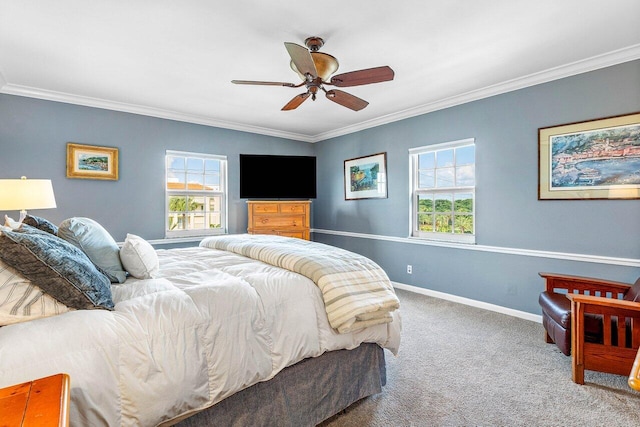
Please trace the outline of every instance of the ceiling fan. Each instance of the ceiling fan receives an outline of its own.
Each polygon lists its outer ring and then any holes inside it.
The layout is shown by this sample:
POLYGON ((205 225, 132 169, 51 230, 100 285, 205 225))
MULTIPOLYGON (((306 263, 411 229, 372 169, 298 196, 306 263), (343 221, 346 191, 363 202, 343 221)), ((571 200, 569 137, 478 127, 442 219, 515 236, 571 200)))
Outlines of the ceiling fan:
POLYGON ((295 109, 310 97, 315 101, 318 92, 323 91, 329 100, 355 111, 359 111, 367 106, 368 102, 346 92, 336 89, 328 90, 323 86, 350 87, 394 80, 394 71, 388 66, 383 66, 344 73, 330 77, 339 67, 337 59, 331 55, 318 51, 325 44, 321 37, 310 37, 305 40, 306 47, 290 42, 284 42, 285 46, 291 58, 290 66, 300 77, 303 81, 299 84, 280 82, 275 82, 240 80, 231 80, 235 84, 284 86, 295 88, 305 86, 307 91, 297 95, 286 104, 281 110, 286 111, 295 109))

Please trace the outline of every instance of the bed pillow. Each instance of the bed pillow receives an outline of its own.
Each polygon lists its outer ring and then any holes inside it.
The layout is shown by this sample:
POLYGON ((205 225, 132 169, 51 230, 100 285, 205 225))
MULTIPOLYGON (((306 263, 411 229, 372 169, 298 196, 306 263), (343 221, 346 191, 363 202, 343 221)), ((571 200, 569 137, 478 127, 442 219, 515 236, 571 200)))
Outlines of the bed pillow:
POLYGON ((56 225, 44 218, 27 214, 23 221, 23 223, 34 227, 41 230, 52 234, 56 236, 58 232, 58 228, 56 225))
POLYGON ((136 235, 128 234, 120 251, 120 258, 125 270, 134 277, 140 279, 148 279, 153 278, 157 275, 159 268, 159 260, 156 252, 152 245, 142 238, 136 235))
POLYGON ((98 223, 92 219, 80 217, 74 217, 65 220, 58 226, 58 236, 80 249, 88 256, 91 261, 105 273, 111 282, 123 283, 126 279, 126 273, 121 263, 119 253, 119 248, 116 242, 110 234, 98 223))
POLYGON ((0 227, 0 260, 14 269, 32 282, 36 284, 46 293, 68 307, 76 309, 113 309, 114 305, 112 299, 109 279, 99 271, 82 251, 65 241, 53 235, 23 224, 19 230, 12 230, 6 227, 0 227))
POLYGON ((17 271, 0 260, 0 326, 23 322, 40 318, 53 316, 72 310, 47 294, 41 289, 17 271))

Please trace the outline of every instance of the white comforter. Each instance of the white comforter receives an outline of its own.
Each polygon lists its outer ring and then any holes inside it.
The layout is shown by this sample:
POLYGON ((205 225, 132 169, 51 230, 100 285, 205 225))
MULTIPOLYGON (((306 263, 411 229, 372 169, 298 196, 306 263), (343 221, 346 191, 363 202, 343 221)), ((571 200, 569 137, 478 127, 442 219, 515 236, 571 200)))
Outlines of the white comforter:
POLYGON ((301 274, 311 279, 319 288, 323 297, 324 305, 330 325, 340 333, 353 332, 370 326, 394 321, 390 313, 399 308, 399 302, 392 285, 385 271, 371 260, 361 255, 339 248, 316 242, 274 235, 235 234, 209 237, 200 242, 200 246, 232 252, 301 274))
POLYGON ((400 343, 401 320, 398 310, 393 312, 394 322, 374 326, 354 333, 338 334, 329 326, 320 290, 312 281, 304 276, 234 254, 209 248, 159 250, 161 278, 145 280, 128 279, 124 284, 112 286, 116 311, 83 310, 0 328, 0 388, 64 371, 71 376, 71 425, 106 426, 130 425, 151 426, 212 405, 238 391, 261 381, 270 379, 282 369, 303 359, 320 355, 326 351, 355 347, 364 342, 374 342, 396 354, 400 343))

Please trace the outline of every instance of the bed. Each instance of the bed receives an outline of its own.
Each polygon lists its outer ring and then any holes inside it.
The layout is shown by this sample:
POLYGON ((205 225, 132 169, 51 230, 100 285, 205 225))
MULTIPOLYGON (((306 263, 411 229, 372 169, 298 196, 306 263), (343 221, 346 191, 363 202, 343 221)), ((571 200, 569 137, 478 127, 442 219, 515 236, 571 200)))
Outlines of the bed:
POLYGON ((228 235, 204 239, 198 247, 159 250, 147 255, 158 260, 151 278, 128 277, 121 283, 110 283, 113 309, 68 309, 48 316, 0 327, 0 388, 65 371, 71 378, 71 424, 96 426, 133 425, 315 425, 360 399, 380 391, 385 382, 385 353, 398 354, 402 325, 397 300, 386 274, 371 260, 350 252, 317 243, 277 236, 228 235))

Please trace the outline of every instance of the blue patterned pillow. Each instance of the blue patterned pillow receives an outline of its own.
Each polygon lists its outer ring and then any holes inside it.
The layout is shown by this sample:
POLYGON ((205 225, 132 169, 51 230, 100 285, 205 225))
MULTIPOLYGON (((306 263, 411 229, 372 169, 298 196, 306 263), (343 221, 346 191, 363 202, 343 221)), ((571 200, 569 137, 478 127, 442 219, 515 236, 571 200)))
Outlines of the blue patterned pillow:
POLYGON ((58 231, 58 227, 54 224, 44 218, 27 214, 22 223, 36 228, 40 230, 45 231, 54 235, 57 235, 58 231))
POLYGON ((112 299, 109 279, 99 271, 82 251, 65 241, 51 234, 23 224, 19 230, 12 230, 6 227, 0 227, 0 259, 39 287, 45 292, 66 306, 77 309, 113 309, 114 305, 112 299))

